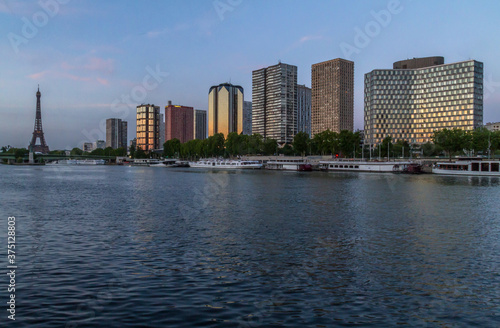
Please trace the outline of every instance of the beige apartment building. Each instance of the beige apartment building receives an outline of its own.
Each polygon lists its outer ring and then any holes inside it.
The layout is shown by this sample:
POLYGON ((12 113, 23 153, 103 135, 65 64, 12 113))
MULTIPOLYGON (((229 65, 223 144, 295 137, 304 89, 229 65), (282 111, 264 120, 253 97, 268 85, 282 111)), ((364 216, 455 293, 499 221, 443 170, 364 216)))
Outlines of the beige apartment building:
POLYGON ((344 59, 339 58, 315 64, 312 65, 312 95, 311 118, 311 136, 329 129, 335 132, 339 132, 343 130, 353 131, 354 119, 354 62, 344 59))

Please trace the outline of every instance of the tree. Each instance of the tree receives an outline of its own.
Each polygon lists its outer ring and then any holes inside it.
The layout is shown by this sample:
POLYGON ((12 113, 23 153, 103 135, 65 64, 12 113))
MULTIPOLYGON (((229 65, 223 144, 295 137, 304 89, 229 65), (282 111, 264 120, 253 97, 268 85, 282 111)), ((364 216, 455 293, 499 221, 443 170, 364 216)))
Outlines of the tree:
POLYGON ((393 157, 404 157, 408 156, 410 151, 410 147, 409 143, 405 140, 398 140, 397 142, 392 145, 392 149, 391 152, 393 155, 393 157))
POLYGON ((329 130, 324 131, 314 135, 312 142, 314 148, 316 153, 323 155, 331 154, 339 152, 339 141, 338 134, 329 130))
POLYGON ((293 149, 291 145, 287 144, 285 144, 282 148, 278 148, 278 153, 287 156, 293 156, 295 154, 293 149))
POLYGON ((221 133, 217 133, 207 139, 207 152, 209 156, 220 157, 218 156, 223 156, 225 151, 224 145, 225 141, 224 135, 221 133))
POLYGON ((72 156, 78 155, 79 156, 83 154, 83 151, 80 149, 76 147, 72 149, 70 153, 71 157, 72 156))
POLYGON ((354 154, 357 148, 359 148, 360 140, 360 136, 359 132, 353 133, 352 131, 346 130, 342 130, 338 136, 338 148, 340 151, 343 157, 350 157, 350 154, 354 154))
POLYGON ((225 147, 226 151, 230 156, 234 156, 239 155, 240 145, 240 134, 239 136, 237 132, 232 132, 227 135, 227 139, 225 141, 225 147))
POLYGON ((141 147, 137 147, 135 153, 135 158, 140 159, 147 158, 147 156, 143 149, 141 147))
POLYGON ((293 146, 293 150, 297 153, 302 155, 300 156, 305 156, 307 152, 310 143, 310 139, 308 134, 304 132, 299 132, 294 136, 292 144, 293 146))
POLYGON ((264 141, 263 148, 264 155, 273 155, 276 153, 277 149, 277 140, 269 138, 264 141))
POLYGON ((13 152, 16 159, 25 157, 28 153, 28 150, 25 148, 10 148, 13 149, 13 152))
POLYGON ((92 156, 104 156, 104 149, 100 148, 96 148, 98 149, 93 150, 91 153, 92 156))
POLYGON ((131 144, 129 148, 130 155, 131 159, 132 157, 133 159, 135 154, 136 148, 134 144, 131 144))
POLYGON ((247 152, 249 154, 261 154, 263 151, 263 139, 262 135, 256 133, 248 137, 247 152))
POLYGON ((483 154, 488 152, 489 146, 490 137, 491 132, 487 129, 485 128, 476 128, 472 133, 472 148, 477 152, 481 151, 483 154))
POLYGON ((172 157, 179 156, 181 152, 181 144, 179 139, 175 138, 172 139, 167 141, 163 144, 163 156, 169 158, 167 157, 172 157))
POLYGON ((438 131, 434 132, 432 139, 435 144, 441 147, 448 153, 449 159, 451 162, 452 154, 463 149, 469 149, 470 140, 470 136, 464 131, 460 129, 455 129, 451 130, 447 129, 445 129, 438 131))
POLYGON ((115 156, 115 150, 111 147, 106 147, 103 152, 103 155, 106 156, 115 156))
POLYGON ((114 150, 114 155, 117 156, 126 156, 126 149, 122 147, 118 148, 114 150))
POLYGON ((491 143, 490 149, 492 154, 496 154, 495 153, 500 147, 500 131, 496 131, 492 133, 491 132, 490 141, 490 145, 491 143))

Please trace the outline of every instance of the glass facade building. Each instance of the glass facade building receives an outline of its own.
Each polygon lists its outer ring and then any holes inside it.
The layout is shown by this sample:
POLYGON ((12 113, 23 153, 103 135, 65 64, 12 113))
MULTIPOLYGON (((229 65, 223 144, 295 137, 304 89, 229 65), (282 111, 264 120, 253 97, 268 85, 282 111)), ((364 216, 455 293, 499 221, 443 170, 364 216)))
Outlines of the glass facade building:
POLYGON ((256 133, 260 134, 265 138, 269 138, 277 140, 279 144, 291 143, 297 131, 297 66, 280 63, 279 64, 258 70, 252 72, 252 133, 256 133))
POLYGON ((127 122, 117 118, 111 118, 106 120, 106 147, 110 147, 114 149, 121 148, 127 149, 127 122))
POLYGON ((207 112, 204 110, 195 110, 194 123, 194 139, 196 139, 203 140, 207 138, 207 112))
POLYGON ((379 69, 365 74, 364 111, 365 144, 375 145, 381 143, 384 138, 389 136, 394 140, 404 140, 410 143, 425 143, 431 140, 435 130, 459 128, 465 130, 472 130, 483 125, 483 63, 473 60, 461 62, 409 69, 379 69))
POLYGON ((139 147, 146 152, 156 149, 160 149, 160 106, 151 105, 147 104, 148 105, 143 105, 137 106, 136 121, 136 147, 139 148, 139 147))
POLYGON ((311 99, 312 95, 311 92, 311 88, 309 88, 304 85, 298 85, 297 88, 297 132, 304 132, 311 136, 311 99))
POLYGON ((243 112, 243 134, 248 135, 252 135, 252 102, 248 101, 244 101, 243 112))
POLYGON ((208 128, 209 136, 219 133, 223 133, 225 137, 232 132, 242 133, 243 129, 243 111, 244 91, 242 87, 228 83, 224 83, 217 86, 212 86, 209 90, 209 108, 208 112, 209 118, 208 128))

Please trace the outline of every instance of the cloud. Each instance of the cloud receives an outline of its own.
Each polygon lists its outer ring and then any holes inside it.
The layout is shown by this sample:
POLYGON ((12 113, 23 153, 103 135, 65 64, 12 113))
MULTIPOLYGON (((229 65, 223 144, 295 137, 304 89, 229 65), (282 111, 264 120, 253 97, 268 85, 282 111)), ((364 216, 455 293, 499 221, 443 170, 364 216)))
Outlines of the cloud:
POLYGON ((96 82, 100 85, 106 85, 106 86, 110 84, 109 80, 103 78, 97 77, 96 78, 80 75, 69 73, 65 71, 51 71, 45 70, 47 71, 43 71, 29 75, 27 77, 33 80, 39 80, 48 77, 56 79, 68 80, 86 82, 96 82))
POLYGON ((61 68, 66 71, 94 71, 106 74, 110 74, 114 72, 114 59, 107 59, 96 57, 90 57, 84 59, 80 58, 76 60, 74 64, 66 62, 61 63, 61 68))
POLYGON ((83 67, 84 69, 94 71, 98 71, 104 73, 109 74, 113 73, 114 69, 114 60, 112 59, 105 59, 97 57, 91 57, 88 61, 83 67))
POLYGON ((320 35, 307 35, 302 37, 296 41, 289 47, 288 47, 284 53, 285 54, 295 49, 300 47, 304 44, 310 41, 318 40, 322 40, 326 38, 325 37, 320 35))
POLYGON ((153 30, 146 33, 146 37, 149 38, 155 38, 164 34, 168 33, 170 30, 169 28, 165 28, 163 29, 157 30, 153 30))
POLYGON ((173 28, 166 27, 161 29, 152 30, 148 32, 145 34, 147 38, 154 38, 173 32, 178 32, 188 30, 190 27, 190 25, 186 23, 182 23, 178 24, 173 28))
POLYGON ((96 79, 100 84, 105 85, 109 85, 109 81, 107 79, 97 78, 96 79))
POLYGON ((321 36, 317 35, 318 36, 311 35, 307 35, 309 36, 304 36, 299 40, 299 44, 302 44, 309 41, 316 40, 320 40, 324 38, 325 37, 321 36))
POLYGON ((35 73, 28 76, 30 79, 37 80, 41 79, 46 75, 51 72, 47 71, 40 71, 42 72, 35 73))

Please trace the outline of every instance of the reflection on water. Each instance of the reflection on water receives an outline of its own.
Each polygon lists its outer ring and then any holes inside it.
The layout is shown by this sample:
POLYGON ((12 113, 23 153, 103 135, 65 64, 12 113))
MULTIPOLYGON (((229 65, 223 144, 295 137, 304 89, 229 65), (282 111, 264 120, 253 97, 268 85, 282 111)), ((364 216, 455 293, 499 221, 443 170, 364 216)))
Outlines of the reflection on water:
POLYGON ((342 174, 253 171, 233 172, 181 169, 160 169, 129 167, 20 167, 0 166, 2 212, 7 216, 16 215, 19 270, 17 295, 20 327, 121 327, 125 326, 182 327, 204 326, 217 327, 394 326, 400 324, 432 327, 469 326, 498 327, 500 293, 496 287, 500 282, 499 253, 499 179, 490 177, 408 176, 404 175, 352 173, 342 174))

